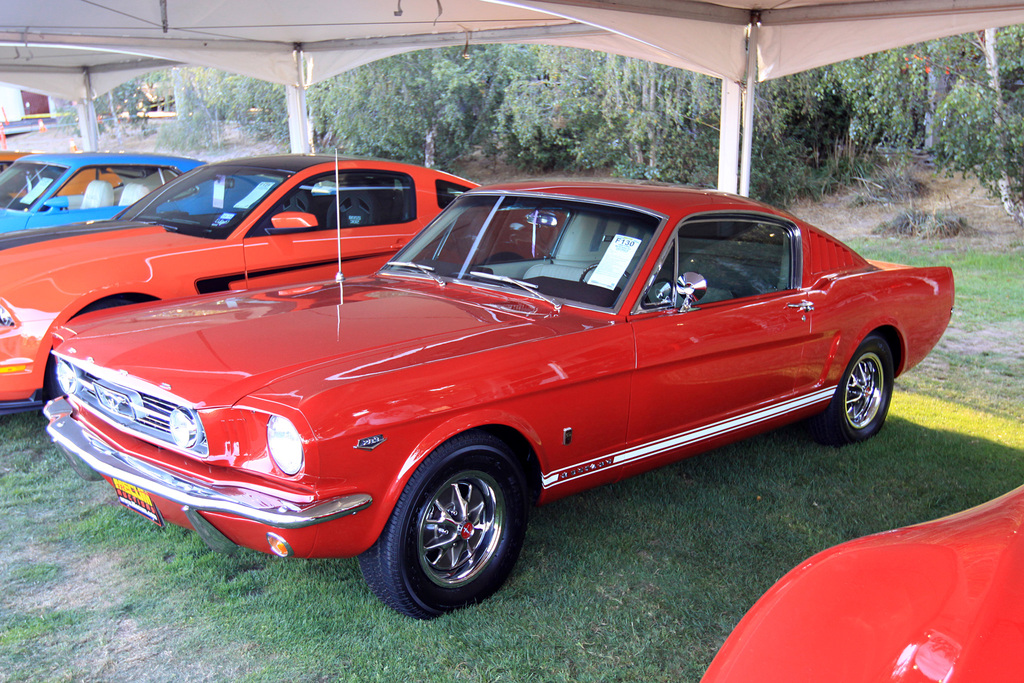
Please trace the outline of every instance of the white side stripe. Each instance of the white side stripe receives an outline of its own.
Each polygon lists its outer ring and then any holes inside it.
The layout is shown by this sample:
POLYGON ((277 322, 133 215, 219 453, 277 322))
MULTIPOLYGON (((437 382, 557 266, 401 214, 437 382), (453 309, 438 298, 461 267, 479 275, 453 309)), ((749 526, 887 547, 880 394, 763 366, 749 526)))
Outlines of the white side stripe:
POLYGON ((701 427, 586 461, 551 473, 542 478, 542 487, 547 488, 591 474, 597 471, 654 456, 698 442, 711 439, 818 403, 831 400, 837 388, 833 386, 771 406, 759 409, 746 414, 701 427))

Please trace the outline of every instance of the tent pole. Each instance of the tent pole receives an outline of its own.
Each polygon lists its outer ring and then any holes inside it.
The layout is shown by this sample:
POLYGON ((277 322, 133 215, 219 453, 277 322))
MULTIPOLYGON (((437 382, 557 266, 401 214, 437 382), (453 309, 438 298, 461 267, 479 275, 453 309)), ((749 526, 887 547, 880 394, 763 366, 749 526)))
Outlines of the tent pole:
POLYGON ((89 70, 86 66, 83 70, 83 81, 85 96, 76 106, 78 111, 80 132, 83 142, 83 150, 93 152, 98 151, 98 126, 91 81, 91 75, 89 70))
POLYGON ((722 80, 719 155, 718 189, 723 192, 736 193, 738 189, 738 175, 740 140, 741 107, 742 89, 739 83, 726 78, 722 80))
POLYGON ((296 61, 297 75, 297 85, 286 85, 286 98, 289 126, 290 148, 292 153, 310 153, 311 147, 308 113, 306 101, 306 81, 304 69, 304 55, 300 45, 296 47, 293 53, 296 61))
POLYGON ((743 121, 743 135, 740 168, 740 195, 748 197, 750 193, 750 182, 752 147, 756 79, 757 73, 757 56, 759 17, 755 12, 751 17, 747 45, 746 87, 744 94, 743 121))

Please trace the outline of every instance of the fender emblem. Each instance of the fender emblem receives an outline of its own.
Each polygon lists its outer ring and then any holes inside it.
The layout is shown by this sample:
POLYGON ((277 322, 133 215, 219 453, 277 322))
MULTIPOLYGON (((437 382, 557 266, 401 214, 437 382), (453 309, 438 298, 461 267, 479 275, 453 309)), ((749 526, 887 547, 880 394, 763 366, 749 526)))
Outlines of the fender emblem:
POLYGON ((367 451, 372 451, 386 440, 385 436, 381 434, 373 436, 359 439, 354 448, 367 451))

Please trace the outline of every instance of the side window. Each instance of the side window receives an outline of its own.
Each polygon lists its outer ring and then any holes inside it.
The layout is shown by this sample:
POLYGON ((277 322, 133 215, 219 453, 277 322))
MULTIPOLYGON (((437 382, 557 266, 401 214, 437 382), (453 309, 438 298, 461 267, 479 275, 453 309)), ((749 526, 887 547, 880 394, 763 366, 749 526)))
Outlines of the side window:
MULTIPOLYGON (((791 288, 792 258, 792 234, 790 229, 779 223, 739 218, 727 217, 684 222, 678 229, 673 247, 675 258, 673 278, 669 280, 670 258, 666 259, 642 303, 643 309, 655 308, 665 304, 662 281, 675 283, 674 276, 689 271, 699 273, 707 281, 707 291, 700 300, 702 304, 766 294, 791 288)), ((670 300, 675 303, 673 295, 670 300)))
POLYGON ((269 210, 249 235, 263 235, 271 224, 271 217, 282 212, 300 212, 312 214, 319 230, 328 230, 405 223, 415 219, 415 196, 412 178, 404 174, 379 171, 344 171, 336 177, 334 171, 310 177, 294 188, 269 210))
POLYGON ((700 302, 705 303, 764 294, 788 289, 791 269, 791 231, 780 224, 742 219, 716 219, 684 223, 679 229, 677 245, 679 252, 679 272, 693 271, 701 274, 707 280, 708 290, 700 302))
POLYGON ((444 209, 463 193, 468 191, 472 188, 463 185, 443 180, 435 180, 435 187, 437 198, 439 208, 444 209))
POLYGON ((139 165, 131 165, 125 166, 111 165, 85 167, 74 174, 57 192, 54 196, 69 198, 69 208, 92 208, 117 205, 123 206, 133 203, 153 190, 179 175, 175 169, 167 167, 139 165))

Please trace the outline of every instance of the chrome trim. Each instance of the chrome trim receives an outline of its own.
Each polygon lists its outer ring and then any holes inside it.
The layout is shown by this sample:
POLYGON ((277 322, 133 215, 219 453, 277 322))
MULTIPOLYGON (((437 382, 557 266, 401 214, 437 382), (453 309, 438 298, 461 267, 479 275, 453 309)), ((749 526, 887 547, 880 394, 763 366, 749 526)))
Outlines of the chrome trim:
POLYGON ((211 550, 227 554, 234 554, 238 546, 223 534, 192 507, 185 505, 182 509, 193 528, 211 550))
MULTIPOLYGON (((643 253, 638 261, 638 265, 624 285, 614 306, 604 307, 575 300, 549 295, 544 296, 563 302, 563 305, 579 309, 616 315, 624 312, 626 302, 643 268, 653 252, 654 247, 667 227, 670 216, 662 212, 640 205, 585 196, 565 194, 537 189, 533 190, 492 190, 485 187, 472 189, 459 196, 482 196, 495 197, 497 202, 508 197, 518 198, 523 197, 539 199, 569 201, 577 203, 621 209, 649 216, 659 220, 643 253)), ((505 293, 511 291, 506 287, 489 287, 484 283, 476 282, 462 278, 449 278, 444 282, 464 284, 470 287, 505 293)), ((431 220, 427 227, 447 212, 446 210, 431 220)), ((406 251, 408 244, 396 253, 396 258, 406 251)), ((384 273, 383 265, 377 273, 384 273)), ((412 273, 398 275, 418 276, 412 273)), ((387 275, 398 274, 389 271, 387 275)))
MULTIPOLYGON (((494 190, 484 187, 472 189, 460 196, 467 196, 526 197, 562 200, 626 209, 646 214, 659 219, 664 224, 670 216, 666 214, 642 205, 581 195, 566 194, 545 191, 541 189, 525 190, 494 190)), ((642 183, 636 187, 645 187, 642 183)))
POLYGON ((283 498, 275 505, 257 507, 246 501, 247 491, 241 487, 212 485, 170 472, 117 450, 72 417, 73 408, 65 398, 59 398, 47 404, 43 412, 50 421, 47 433, 78 473, 89 479, 99 475, 116 478, 174 503, 191 508, 196 512, 215 512, 229 514, 277 528, 289 529, 302 528, 329 521, 364 510, 372 504, 372 497, 367 494, 350 494, 303 507, 283 498))
POLYGON ((64 362, 75 372, 77 383, 73 397, 90 406, 100 418, 115 427, 136 437, 191 457, 205 458, 210 454, 202 420, 195 406, 167 391, 122 372, 99 366, 91 360, 53 352, 56 363, 64 362), (185 410, 195 415, 197 426, 196 442, 190 447, 182 447, 175 442, 170 430, 170 416, 177 409, 185 410))
POLYGON ((821 403, 830 401, 838 389, 835 385, 810 393, 726 419, 648 442, 643 443, 542 474, 542 488, 547 489, 591 474, 601 469, 618 467, 637 461, 660 455, 734 432, 821 403))
MULTIPOLYGON (((769 213, 759 213, 755 211, 726 209, 701 212, 685 216, 673 229, 673 233, 666 243, 631 310, 632 316, 658 311, 669 312, 676 309, 669 303, 648 307, 642 305, 659 271, 673 246, 677 246, 678 233, 686 224, 696 221, 731 217, 736 219, 775 223, 790 233, 790 286, 785 291, 801 288, 803 269, 802 242, 802 231, 799 225, 784 217, 769 213)), ((674 267, 674 278, 678 278, 678 247, 677 249, 677 262, 674 267)))

